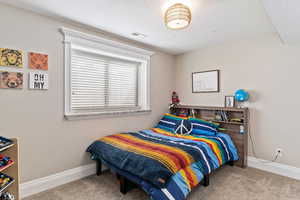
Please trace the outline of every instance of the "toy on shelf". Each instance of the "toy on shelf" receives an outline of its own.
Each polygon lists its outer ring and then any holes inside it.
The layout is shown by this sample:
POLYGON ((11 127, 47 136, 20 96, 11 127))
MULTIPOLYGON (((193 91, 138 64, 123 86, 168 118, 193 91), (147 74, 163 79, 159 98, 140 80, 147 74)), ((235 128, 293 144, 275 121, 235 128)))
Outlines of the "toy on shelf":
POLYGON ((230 119, 230 122, 242 123, 245 121, 241 118, 234 118, 230 119))
POLYGON ((236 101, 239 103, 238 107, 241 108, 245 107, 244 102, 246 102, 249 98, 249 93, 243 89, 240 89, 236 91, 234 96, 236 101))
POLYGON ((14 182, 14 179, 7 175, 3 173, 0 173, 0 192, 1 192, 7 188, 8 186, 14 182))
POLYGON ((177 106, 175 105, 179 105, 180 101, 178 95, 174 90, 172 93, 172 100, 171 98, 172 102, 170 106, 170 108, 175 107, 177 106))
POLYGON ((0 195, 0 200, 15 200, 15 199, 14 195, 8 192, 5 192, 0 195))
POLYGON ((5 156, 0 154, 0 170, 1 170, 13 164, 14 162, 9 158, 11 157, 5 156))

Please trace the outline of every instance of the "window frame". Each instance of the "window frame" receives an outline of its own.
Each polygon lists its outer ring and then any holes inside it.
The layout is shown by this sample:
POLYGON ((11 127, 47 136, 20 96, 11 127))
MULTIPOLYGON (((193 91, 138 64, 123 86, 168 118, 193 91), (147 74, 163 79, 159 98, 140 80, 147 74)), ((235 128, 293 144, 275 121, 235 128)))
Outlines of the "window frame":
POLYGON ((64 45, 64 114, 65 118, 70 120, 74 119, 89 118, 93 118, 98 116, 109 115, 130 115, 140 113, 151 112, 150 91, 150 59, 154 52, 128 45, 123 43, 92 35, 62 27, 60 30, 64 37, 63 41, 64 45), (139 69, 138 86, 139 84, 138 93, 138 99, 139 105, 137 109, 129 110, 119 110, 115 111, 113 110, 107 111, 79 112, 73 112, 71 108, 71 63, 72 51, 75 49, 94 53, 119 59, 122 59, 140 63, 139 69))

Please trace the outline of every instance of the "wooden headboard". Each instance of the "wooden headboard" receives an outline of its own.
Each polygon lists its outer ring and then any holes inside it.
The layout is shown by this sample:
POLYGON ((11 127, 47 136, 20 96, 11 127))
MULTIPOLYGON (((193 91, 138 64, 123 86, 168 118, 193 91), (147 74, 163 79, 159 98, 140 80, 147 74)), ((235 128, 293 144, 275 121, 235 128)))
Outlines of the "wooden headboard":
POLYGON ((248 108, 237 108, 221 107, 199 106, 182 105, 178 105, 170 109, 170 113, 177 114, 181 112, 185 112, 192 116, 193 113, 196 118, 200 118, 205 120, 219 123, 221 128, 226 129, 221 131, 231 136, 234 143, 237 148, 240 160, 236 161, 235 165, 243 168, 247 167, 248 144, 249 124, 249 112, 248 108), (232 119, 240 119, 240 121, 232 121, 232 119), (226 116, 224 118, 224 112, 226 116))

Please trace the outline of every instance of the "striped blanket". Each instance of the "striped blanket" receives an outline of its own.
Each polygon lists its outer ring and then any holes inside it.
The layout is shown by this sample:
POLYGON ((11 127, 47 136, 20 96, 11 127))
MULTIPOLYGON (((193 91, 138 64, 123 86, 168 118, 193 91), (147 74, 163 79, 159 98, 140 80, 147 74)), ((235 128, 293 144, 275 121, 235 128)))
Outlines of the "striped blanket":
POLYGON ((228 135, 219 133, 215 136, 180 135, 171 133, 158 128, 147 130, 132 133, 124 133, 112 135, 99 139, 89 146, 87 151, 91 153, 94 159, 100 159, 112 166, 138 178, 139 184, 143 186, 144 190, 150 195, 152 199, 158 199, 165 200, 169 199, 180 200, 184 199, 188 194, 202 179, 204 175, 209 174, 217 168, 229 161, 238 160, 237 151, 228 135))

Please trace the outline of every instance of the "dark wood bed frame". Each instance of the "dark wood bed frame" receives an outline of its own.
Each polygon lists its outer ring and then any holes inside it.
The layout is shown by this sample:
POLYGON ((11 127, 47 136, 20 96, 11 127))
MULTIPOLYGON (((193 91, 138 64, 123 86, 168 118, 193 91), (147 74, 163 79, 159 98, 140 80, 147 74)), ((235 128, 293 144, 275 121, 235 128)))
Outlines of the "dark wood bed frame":
MULTIPOLYGON (((233 161, 226 163, 231 166, 236 166, 244 168, 248 167, 247 166, 248 140, 249 124, 249 112, 248 108, 237 108, 219 107, 197 106, 179 105, 170 109, 170 113, 177 113, 184 109, 190 114, 193 110, 195 114, 195 117, 211 121, 218 122, 222 128, 227 129, 221 132, 223 132, 230 135, 234 143, 237 148, 240 160, 233 162, 233 161), (217 121, 215 118, 216 113, 221 111, 226 112, 229 119, 234 118, 239 118, 244 120, 242 122, 222 121, 217 121), (244 126, 244 132, 242 135, 240 132, 240 126, 244 126)), ((120 193, 125 194, 132 189, 139 186, 129 180, 125 177, 118 174, 116 174, 117 178, 120 183, 120 193)), ((97 176, 100 176, 102 173, 102 160, 96 160, 97 171, 96 172, 97 176)), ((205 175, 201 183, 205 187, 209 186, 210 182, 209 179, 209 175, 205 175)))

